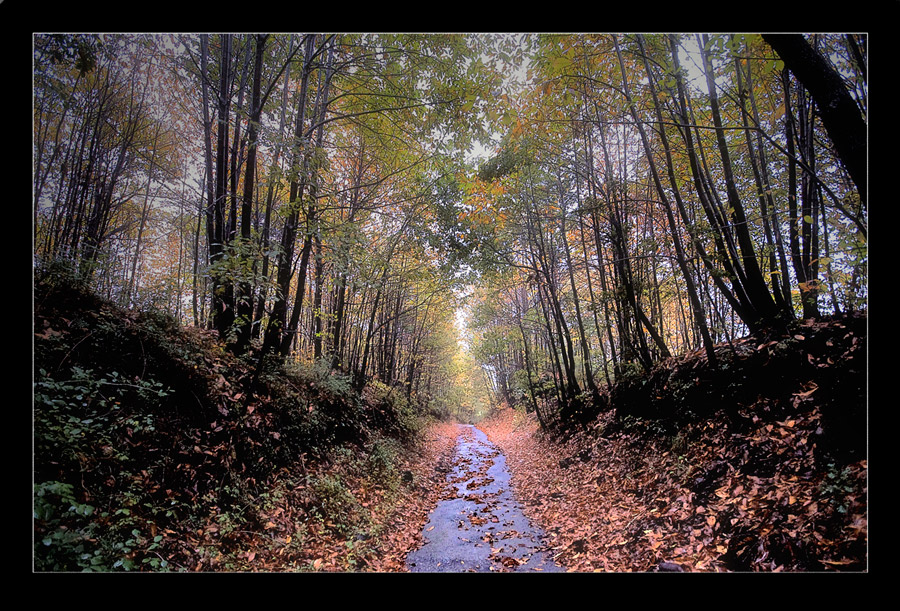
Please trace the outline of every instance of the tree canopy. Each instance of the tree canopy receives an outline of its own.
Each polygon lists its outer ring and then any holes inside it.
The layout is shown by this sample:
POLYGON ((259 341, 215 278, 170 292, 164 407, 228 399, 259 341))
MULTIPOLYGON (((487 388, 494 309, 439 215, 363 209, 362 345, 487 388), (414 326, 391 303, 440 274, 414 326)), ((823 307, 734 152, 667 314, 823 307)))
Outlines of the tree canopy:
POLYGON ((219 34, 176 35, 34 35, 34 256, 37 267, 63 262, 123 307, 154 305, 171 312, 185 324, 215 329, 235 354, 325 364, 361 383, 373 378, 435 402, 459 376, 460 358, 478 361, 467 401, 524 402, 549 421, 601 406, 601 386, 669 356, 702 349, 714 360, 712 345, 798 319, 866 308, 867 299, 866 44, 865 35, 521 34, 219 34), (464 330, 456 325, 459 311, 469 316, 464 330), (451 356, 463 345, 470 356, 451 356))

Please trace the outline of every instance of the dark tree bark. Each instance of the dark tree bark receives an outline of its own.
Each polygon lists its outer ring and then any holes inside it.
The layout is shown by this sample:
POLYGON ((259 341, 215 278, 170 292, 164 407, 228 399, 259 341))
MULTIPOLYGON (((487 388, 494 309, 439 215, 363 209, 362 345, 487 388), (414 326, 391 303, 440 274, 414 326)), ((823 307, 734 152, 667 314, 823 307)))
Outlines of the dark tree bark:
POLYGON ((304 180, 309 191, 306 218, 306 230, 297 274, 298 279, 294 302, 286 333, 281 342, 281 355, 287 356, 292 338, 297 330, 306 290, 307 271, 315 237, 319 231, 317 216, 318 212, 316 188, 319 161, 315 158, 323 145, 325 116, 327 112, 330 81, 332 77, 333 47, 331 47, 327 64, 321 81, 313 124, 317 130, 315 147, 304 160, 304 180))
MULTIPOLYGON (((567 404, 582 392, 575 373, 573 342, 560 305, 558 294, 557 280, 553 271, 556 267, 551 245, 545 239, 545 231, 541 223, 539 210, 535 210, 534 217, 534 230, 530 233, 529 245, 533 250, 534 267, 537 271, 538 288, 543 288, 543 293, 546 297, 546 302, 556 329, 556 334, 559 339, 559 346, 566 383, 564 387, 567 404)), ((531 200, 534 201, 534 193, 531 200)))
MULTIPOLYGON (((330 335, 332 342, 332 370, 346 364, 341 362, 345 351, 346 339, 346 334, 344 330, 344 322, 346 311, 346 303, 348 287, 348 272, 344 264, 337 274, 336 285, 335 311, 330 323, 330 335)), ((346 219, 346 223, 352 223, 361 203, 360 195, 365 147, 361 140, 358 154, 358 158, 353 177, 353 183, 350 194, 349 209, 346 219)))
POLYGON ((789 78, 785 72, 783 77, 785 100, 785 130, 789 156, 788 165, 789 245, 793 267, 797 278, 804 318, 818 317, 817 296, 817 267, 811 262, 819 257, 811 255, 814 248, 814 230, 817 226, 813 219, 818 216, 818 194, 815 181, 811 180, 810 174, 815 163, 812 135, 812 111, 811 104, 805 104, 802 85, 798 92, 799 105, 798 111, 799 117, 795 118, 789 78), (803 161, 800 190, 800 207, 798 211, 798 195, 797 164, 794 157, 795 144, 800 148, 800 156, 803 161))
MULTIPOLYGON (((572 294, 579 334, 579 338, 582 354, 585 382, 592 395, 594 401, 599 403, 599 390, 594 379, 591 361, 591 353, 584 326, 580 302, 574 276, 573 262, 571 252, 566 233, 566 217, 567 213, 564 208, 560 213, 560 220, 561 224, 560 233, 572 294)), ((563 189, 560 183, 560 191, 563 189)))
MULTIPOLYGON (((658 195, 663 203, 678 264, 682 272, 695 317, 695 322, 703 340, 704 348, 711 366, 717 367, 717 360, 713 344, 706 322, 706 315, 698 296, 690 269, 689 269, 671 204, 661 181, 660 174, 654 161, 648 137, 642 122, 639 117, 630 92, 630 88, 624 75, 624 68, 617 44, 616 48, 620 64, 623 68, 623 89, 633 117, 638 128, 658 195)), ((665 130, 661 128, 660 136, 666 158, 666 164, 670 185, 681 217, 686 220, 685 208, 681 199, 680 190, 674 174, 674 166, 665 130)), ((662 116, 650 67, 644 53, 644 62, 657 120, 662 126, 662 116)), ((644 50, 642 37, 637 37, 643 55, 644 50)))
POLYGON ((716 87, 714 73, 709 53, 705 50, 708 38, 704 35, 701 45, 701 54, 703 58, 712 115, 725 184, 727 200, 732 211, 732 220, 735 226, 735 233, 740 250, 742 267, 746 275, 745 291, 753 305, 755 320, 746 321, 752 329, 767 325, 777 320, 782 313, 770 293, 758 263, 754 245, 741 198, 738 192, 731 161, 731 156, 727 145, 716 87))
POLYGON ((818 52, 799 34, 766 34, 762 37, 779 55, 787 67, 812 95, 816 103, 824 126, 838 154, 855 184, 863 202, 867 202, 867 126, 858 106, 846 87, 841 77, 823 56, 818 52))
MULTIPOLYGON (((749 122, 751 115, 755 124, 760 125, 752 82, 752 71, 748 69, 745 76, 743 69, 743 63, 740 57, 735 57, 735 72, 737 79, 738 94, 749 159, 756 184, 764 232, 769 252, 768 257, 773 296, 780 308, 788 309, 791 300, 787 262, 784 252, 784 245, 781 239, 780 225, 776 217, 776 207, 769 177, 768 162, 761 132, 756 131, 755 145, 749 122), (750 111, 745 107, 745 103, 749 103, 750 111)), ((677 52, 674 59, 677 63, 677 52)))
POLYGON ((287 303, 293 271, 293 256, 297 225, 299 219, 300 199, 303 189, 300 173, 303 155, 303 136, 306 113, 308 82, 314 50, 315 36, 309 35, 306 39, 294 138, 291 146, 293 153, 291 169, 291 180, 289 198, 289 212, 282 232, 280 248, 276 257, 276 289, 263 343, 263 356, 276 349, 280 350, 284 339, 289 344, 290 338, 286 337, 287 303))
MULTIPOLYGON (((211 213, 211 226, 212 232, 209 238, 210 264, 214 264, 223 258, 226 235, 226 220, 225 208, 228 190, 228 132, 230 108, 230 84, 232 35, 224 34, 222 40, 219 87, 218 95, 216 157, 215 178, 215 189, 211 213)), ((227 295, 230 288, 219 274, 212 283, 212 299, 211 314, 213 326, 222 338, 226 337, 231 326, 234 314, 230 306, 232 301, 227 295)))
MULTIPOLYGON (((251 107, 248 134, 248 148, 242 197, 240 230, 244 249, 250 246, 251 234, 254 185, 256 174, 259 125, 262 111, 261 96, 261 80, 267 34, 257 34, 256 41, 253 81, 251 95, 251 107)), ((234 347, 237 352, 243 351, 249 343, 253 312, 252 289, 251 283, 245 279, 238 284, 238 293, 236 301, 238 330, 236 343, 234 347)))
MULTIPOLYGON (((276 172, 272 171, 269 175, 265 205, 264 217, 260 231, 260 248, 263 253, 261 276, 268 279, 270 259, 269 249, 274 198, 275 194, 276 172)), ((286 110, 288 105, 289 79, 285 77, 282 92, 278 131, 279 137, 276 143, 275 150, 271 164, 272 169, 279 166, 284 143, 281 138, 286 122, 286 110)), ((259 288, 254 319, 260 323, 252 325, 251 334, 253 338, 259 338, 262 333, 262 326, 261 321, 265 312, 265 308, 268 298, 266 285, 259 288)), ((291 42, 287 60, 284 65, 285 70, 292 61, 293 56, 303 45, 293 48, 293 35, 291 35, 291 42)), ((274 80, 271 87, 276 86, 274 80)), ((264 99, 272 91, 270 89, 264 99)), ((260 109, 264 105, 264 101, 260 105, 260 109)))

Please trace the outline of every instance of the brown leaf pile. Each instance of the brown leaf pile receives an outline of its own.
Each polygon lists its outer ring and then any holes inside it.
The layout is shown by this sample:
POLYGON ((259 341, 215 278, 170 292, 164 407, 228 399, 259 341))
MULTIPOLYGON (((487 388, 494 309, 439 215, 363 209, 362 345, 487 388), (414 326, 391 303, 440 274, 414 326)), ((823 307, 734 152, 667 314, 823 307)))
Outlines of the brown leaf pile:
POLYGON ((406 456, 404 468, 411 473, 412 489, 402 496, 402 502, 389 509, 385 516, 386 529, 381 538, 378 556, 372 560, 369 570, 384 572, 404 572, 408 570, 405 563, 407 554, 423 544, 422 532, 430 513, 437 503, 446 486, 446 467, 449 463, 455 450, 458 431, 455 423, 438 423, 431 426, 424 436, 419 451, 406 456))
MULTIPOLYGON (((366 521, 375 526, 368 536, 343 535, 324 523, 302 512, 304 494, 309 493, 300 487, 288 491, 283 500, 266 512, 265 537, 253 536, 244 541, 245 550, 228 559, 233 563, 236 556, 245 562, 233 569, 249 571, 406 572, 405 556, 422 543, 422 530, 446 483, 441 466, 449 462, 454 451, 457 432, 456 425, 451 423, 436 423, 422 434, 418 444, 403 455, 399 468, 405 475, 401 490, 392 494, 367 484, 366 478, 354 473, 342 473, 336 465, 327 466, 327 471, 331 476, 338 474, 352 493, 358 506, 367 511, 366 521)), ((197 566, 198 570, 223 570, 215 565, 197 566)))
POLYGON ((534 420, 508 408, 481 427, 507 456, 516 494, 530 519, 543 529, 554 558, 571 571, 636 572, 666 570, 718 572, 729 571, 783 571, 866 570, 867 531, 867 460, 824 471, 812 468, 813 440, 820 414, 815 408, 778 423, 760 423, 757 428, 739 433, 730 431, 726 423, 714 419, 687 426, 674 438, 624 431, 605 437, 600 435, 604 422, 598 421, 593 429, 559 443, 541 435, 534 420))

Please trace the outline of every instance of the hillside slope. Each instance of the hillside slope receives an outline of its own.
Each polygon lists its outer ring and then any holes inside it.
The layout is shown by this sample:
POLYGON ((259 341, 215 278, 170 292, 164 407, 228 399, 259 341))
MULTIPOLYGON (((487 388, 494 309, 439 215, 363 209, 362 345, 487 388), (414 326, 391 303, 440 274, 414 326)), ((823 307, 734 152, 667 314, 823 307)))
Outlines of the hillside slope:
POLYGON ((853 315, 824 320, 799 322, 784 336, 746 339, 719 348, 725 366, 711 371, 703 354, 689 355, 661 363, 648 375, 634 376, 610 389, 610 409, 579 430, 553 435, 540 432, 532 416, 508 409, 482 426, 507 455, 517 492, 529 514, 548 534, 548 544, 559 562, 576 571, 761 571, 862 571, 868 567, 867 360, 866 316, 853 315))
POLYGON ((34 569, 40 571, 176 570, 180 571, 395 570, 418 535, 427 512, 432 479, 440 476, 429 466, 447 452, 452 439, 419 436, 424 406, 409 404, 404 395, 374 381, 357 394, 346 376, 312 365, 265 366, 255 387, 250 384, 256 373, 256 357, 238 358, 226 351, 213 333, 180 326, 165 314, 125 311, 65 281, 48 276, 36 284, 34 319, 34 569))

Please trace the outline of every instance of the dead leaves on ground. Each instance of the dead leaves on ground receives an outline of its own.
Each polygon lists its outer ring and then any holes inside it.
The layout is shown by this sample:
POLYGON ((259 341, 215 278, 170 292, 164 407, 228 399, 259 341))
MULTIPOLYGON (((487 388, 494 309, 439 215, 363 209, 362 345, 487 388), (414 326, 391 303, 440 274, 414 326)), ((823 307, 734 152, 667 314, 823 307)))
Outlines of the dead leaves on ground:
MULTIPOLYGON (((623 432, 609 439, 583 433, 560 445, 540 436, 535 422, 507 410, 481 428, 506 453, 516 495, 525 507, 526 515, 545 531, 553 558, 571 571, 629 572, 663 570, 675 565, 686 572, 757 571, 865 570, 867 541, 867 465, 865 459, 839 468, 814 466, 812 450, 820 416, 815 408, 776 422, 761 424, 741 434, 732 433, 723 422, 709 421, 690 426, 676 445, 671 439, 639 437, 623 432)), ((815 389, 804 390, 808 397, 815 389)))
MULTIPOLYGON (((365 520, 374 527, 367 533, 342 534, 303 511, 308 492, 301 483, 285 491, 274 506, 260 512, 260 520, 265 523, 259 532, 241 542, 244 549, 227 557, 213 558, 196 570, 222 570, 224 561, 230 562, 229 569, 269 572, 298 571, 329 572, 404 572, 406 555, 422 544, 422 532, 431 510, 445 487, 445 473, 436 467, 449 461, 455 448, 456 426, 451 424, 437 424, 424 433, 417 449, 406 453, 398 469, 409 474, 399 494, 389 495, 383 490, 367 484, 363 478, 347 473, 340 475, 360 507, 366 512, 365 520)), ((199 549, 212 533, 205 532, 192 543, 199 549)), ((331 464, 329 474, 336 467, 331 464)))

